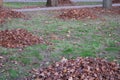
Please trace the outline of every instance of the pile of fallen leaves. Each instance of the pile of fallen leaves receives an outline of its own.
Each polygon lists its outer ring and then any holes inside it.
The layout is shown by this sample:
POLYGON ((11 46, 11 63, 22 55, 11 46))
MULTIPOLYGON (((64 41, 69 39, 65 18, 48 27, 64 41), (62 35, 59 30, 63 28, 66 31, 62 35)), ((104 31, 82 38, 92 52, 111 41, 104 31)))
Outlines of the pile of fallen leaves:
POLYGON ((18 18, 25 18, 25 15, 20 12, 13 11, 9 9, 0 8, 0 24, 5 22, 7 20, 5 19, 18 18))
POLYGON ((105 9, 101 7, 89 8, 76 9, 72 9, 62 10, 62 12, 58 17, 58 18, 67 19, 74 19, 78 20, 85 19, 95 19, 100 18, 100 15, 104 13, 109 14, 120 14, 120 6, 116 6, 118 7, 113 7, 110 9, 105 9))
POLYGON ((12 30, 8 30, 0 31, 0 46, 11 48, 21 48, 25 47, 29 45, 39 44, 40 43, 44 43, 43 39, 34 35, 26 30, 24 29, 14 29, 12 30))
POLYGON ((120 6, 115 6, 117 7, 113 7, 110 9, 105 9, 101 7, 100 7, 91 8, 92 11, 93 9, 94 13, 102 14, 106 13, 107 14, 116 14, 120 15, 120 6))
POLYGON ((35 80, 120 80, 120 65, 115 62, 109 62, 103 59, 97 58, 79 58, 72 60, 68 60, 64 58, 59 62, 54 63, 56 64, 51 65, 46 68, 43 68, 38 70, 34 70, 32 71, 34 74, 35 80))
POLYGON ((91 9, 85 8, 81 9, 74 9, 64 10, 63 13, 58 16, 59 18, 66 19, 77 19, 78 20, 87 18, 88 19, 96 19, 98 17, 94 14, 92 14, 94 13, 89 10, 91 9))
POLYGON ((113 3, 120 3, 120 0, 112 0, 113 3))

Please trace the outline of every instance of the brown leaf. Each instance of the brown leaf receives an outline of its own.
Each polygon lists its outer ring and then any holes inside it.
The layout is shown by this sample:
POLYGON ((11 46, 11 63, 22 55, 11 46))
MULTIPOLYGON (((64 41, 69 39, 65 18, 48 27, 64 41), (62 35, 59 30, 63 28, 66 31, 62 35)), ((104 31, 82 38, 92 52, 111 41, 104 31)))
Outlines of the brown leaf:
POLYGON ((21 48, 32 45, 37 44, 44 43, 46 42, 42 39, 44 38, 40 38, 35 35, 34 35, 26 30, 25 29, 21 29, 17 28, 19 29, 8 30, 0 31, 0 45, 4 47, 13 48, 21 48))
POLYGON ((97 58, 79 58, 71 60, 67 60, 67 59, 63 57, 62 62, 61 61, 49 66, 50 67, 39 69, 37 72, 37 74, 34 73, 34 75, 38 76, 42 80, 120 80, 120 65, 114 62, 109 62, 103 59, 97 58))

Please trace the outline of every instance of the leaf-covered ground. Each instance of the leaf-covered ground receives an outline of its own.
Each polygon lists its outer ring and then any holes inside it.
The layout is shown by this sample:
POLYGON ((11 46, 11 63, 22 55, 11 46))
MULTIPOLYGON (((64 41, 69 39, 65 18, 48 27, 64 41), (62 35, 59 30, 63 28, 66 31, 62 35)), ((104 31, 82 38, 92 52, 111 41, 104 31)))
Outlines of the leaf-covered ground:
POLYGON ((39 67, 41 68, 49 65, 50 64, 55 62, 61 60, 62 57, 66 57, 68 59, 72 59, 80 56, 83 57, 99 57, 104 58, 110 61, 116 61, 120 62, 120 22, 120 15, 118 14, 108 14, 110 13, 100 15, 104 20, 99 19, 91 20, 92 19, 86 20, 77 20, 73 19, 69 20, 58 19, 57 16, 62 13, 59 12, 61 11, 40 11, 36 12, 27 12, 23 14, 27 15, 31 17, 27 19, 20 19, 12 18, 4 24, 0 24, 0 30, 3 31, 7 29, 9 30, 18 29, 16 28, 24 29, 33 34, 41 37, 45 39, 45 41, 51 42, 50 43, 50 45, 43 44, 39 44, 25 47, 26 48, 21 49, 11 48, 7 48, 0 46, 0 80, 6 80, 4 79, 12 80, 16 80, 21 79, 21 80, 25 77, 31 75, 30 71, 33 69, 38 69, 39 67))
POLYGON ((5 21, 6 23, 6 19, 9 20, 11 20, 11 18, 25 18, 25 15, 20 12, 13 11, 9 9, 4 8, 0 8, 0 24, 4 23, 5 21))
POLYGON ((120 1, 118 0, 112 0, 113 3, 120 3, 120 1))
POLYGON ((45 43, 45 41, 41 38, 37 36, 34 35, 26 30, 22 29, 17 28, 19 29, 8 30, 0 31, 0 46, 8 48, 23 48, 27 46, 38 44, 43 43, 45 43))
MULTIPOLYGON (((84 58, 78 57, 80 58, 68 60, 63 57, 63 59, 59 62, 57 62, 51 65, 46 68, 35 69, 31 71, 34 75, 33 77, 35 80, 118 80, 120 79, 119 75, 120 77, 120 65, 114 62, 109 62, 103 59, 95 58, 84 58)), ((27 79, 29 80, 33 79, 32 78, 31 76, 31 79, 27 79)))
POLYGON ((118 14, 119 16, 120 12, 120 7, 119 6, 115 7, 114 7, 110 9, 105 9, 101 7, 89 8, 75 9, 70 9, 61 11, 64 12, 58 16, 59 18, 66 19, 74 19, 78 20, 85 19, 95 19, 99 18, 100 19, 104 19, 104 16, 103 18, 99 15, 104 14, 112 14, 110 15, 115 14, 113 15, 118 14))

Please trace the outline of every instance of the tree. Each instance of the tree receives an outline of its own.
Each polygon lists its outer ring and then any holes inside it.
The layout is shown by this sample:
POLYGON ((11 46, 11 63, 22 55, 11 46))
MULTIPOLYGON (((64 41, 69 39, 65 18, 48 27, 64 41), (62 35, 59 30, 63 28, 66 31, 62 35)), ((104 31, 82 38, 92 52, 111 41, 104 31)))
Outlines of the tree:
POLYGON ((51 0, 47 0, 46 6, 52 6, 51 0))
POLYGON ((112 8, 112 0, 103 0, 103 8, 109 9, 112 8))
POLYGON ((0 0, 0 9, 3 5, 3 0, 0 0))
POLYGON ((69 0, 47 0, 46 6, 58 6, 71 4, 73 3, 69 0))

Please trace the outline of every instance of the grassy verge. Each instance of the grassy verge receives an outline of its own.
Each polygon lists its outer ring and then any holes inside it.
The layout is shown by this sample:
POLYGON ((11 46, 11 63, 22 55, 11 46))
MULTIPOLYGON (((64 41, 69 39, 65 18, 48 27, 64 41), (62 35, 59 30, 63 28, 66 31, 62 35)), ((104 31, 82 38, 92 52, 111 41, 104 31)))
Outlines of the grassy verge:
POLYGON ((76 2, 75 5, 79 5, 77 6, 82 5, 98 5, 103 3, 101 2, 76 2))
MULTIPOLYGON (((46 3, 44 2, 4 2, 3 6, 4 4, 4 7, 13 8, 18 8, 31 7, 39 6, 40 7, 44 7, 46 3)), ((82 5, 93 5, 102 4, 102 2, 77 2, 73 4, 78 6, 82 5)))
MULTIPOLYGON (((28 15, 32 17, 27 20, 19 19, 13 19, 9 20, 9 22, 2 25, 1 24, 0 30, 22 28, 26 29, 36 35, 41 36, 46 40, 53 43, 53 45, 48 45, 40 44, 27 47, 21 50, 22 49, 12 49, 1 47, 0 48, 0 56, 3 56, 4 58, 2 62, 4 66, 3 68, 0 68, 0 80, 6 80, 6 79, 10 80, 14 80, 22 78, 30 75, 29 71, 33 68, 38 68, 39 66, 43 67, 48 65, 56 61, 60 60, 63 56, 69 58, 75 58, 80 56, 85 57, 101 57, 105 58, 109 60, 113 60, 116 59, 116 56, 120 56, 119 54, 120 52, 120 45, 116 44, 120 41, 120 16, 118 15, 111 15, 113 16, 105 15, 101 15, 106 19, 105 21, 97 20, 87 20, 83 21, 71 20, 63 20, 55 18, 54 19, 54 14, 56 15, 57 12, 49 11, 40 11, 36 12, 29 12, 24 14, 30 14, 28 15)), ((119 59, 116 60, 120 61, 119 59)))
POLYGON ((39 7, 44 6, 45 6, 45 2, 4 2, 4 5, 3 3, 4 7, 15 8, 21 8, 33 6, 33 7, 36 6, 41 6, 39 7))

